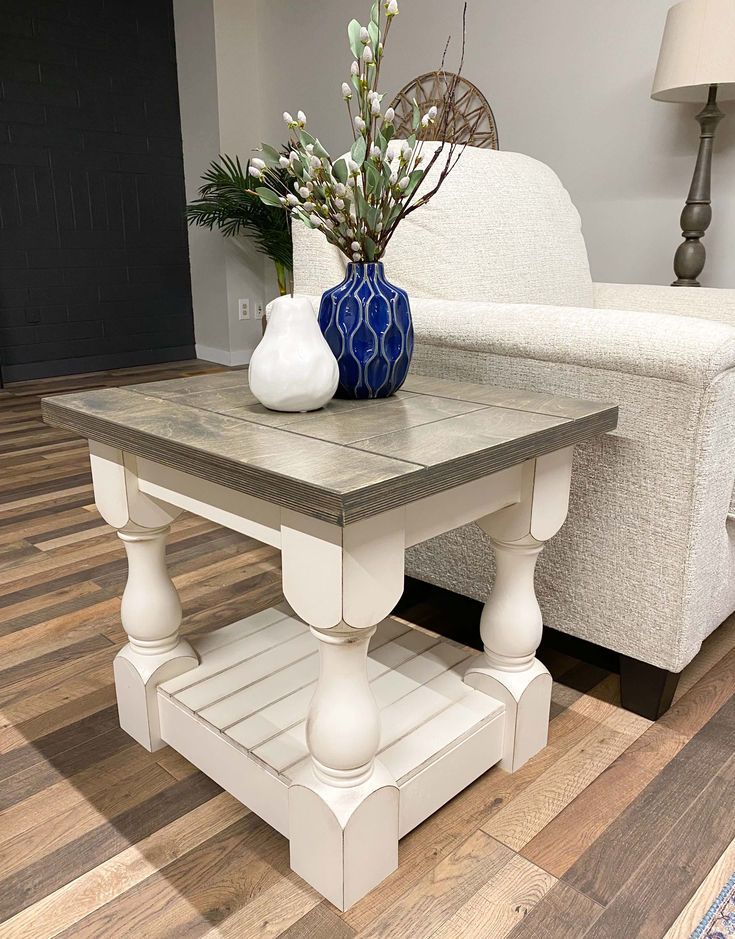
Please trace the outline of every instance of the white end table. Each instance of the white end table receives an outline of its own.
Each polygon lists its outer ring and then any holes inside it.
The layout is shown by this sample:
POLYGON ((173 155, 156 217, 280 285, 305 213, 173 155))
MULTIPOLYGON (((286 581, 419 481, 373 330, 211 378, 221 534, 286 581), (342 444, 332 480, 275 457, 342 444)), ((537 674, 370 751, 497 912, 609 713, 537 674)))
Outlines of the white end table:
POLYGON ((535 656, 543 623, 533 587, 534 565, 544 543, 558 531, 567 513, 573 445, 616 427, 617 409, 606 404, 418 377, 411 378, 397 396, 381 401, 332 401, 323 411, 302 415, 269 412, 253 400, 241 371, 46 398, 42 404, 46 421, 89 437, 96 505, 124 543, 130 568, 120 616, 129 639, 114 665, 121 727, 150 751, 168 743, 289 839, 292 868, 340 909, 346 910, 398 866, 398 840, 497 762, 511 773, 546 745, 551 677, 535 656), (181 607, 163 557, 169 525, 183 509, 281 549, 285 606, 264 611, 188 642, 180 635, 181 607), (389 617, 403 591, 405 548, 474 520, 489 534, 497 559, 497 580, 480 622, 485 653, 479 654, 389 617))

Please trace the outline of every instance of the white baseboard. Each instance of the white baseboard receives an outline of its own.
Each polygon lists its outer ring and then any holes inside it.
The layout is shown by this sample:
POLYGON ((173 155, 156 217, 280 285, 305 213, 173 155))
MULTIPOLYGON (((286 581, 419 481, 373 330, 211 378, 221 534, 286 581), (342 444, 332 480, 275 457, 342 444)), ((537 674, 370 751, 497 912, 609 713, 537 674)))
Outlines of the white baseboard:
POLYGON ((195 347, 196 358, 230 367, 245 365, 249 363, 252 354, 252 350, 240 350, 234 351, 207 346, 197 343, 195 347))

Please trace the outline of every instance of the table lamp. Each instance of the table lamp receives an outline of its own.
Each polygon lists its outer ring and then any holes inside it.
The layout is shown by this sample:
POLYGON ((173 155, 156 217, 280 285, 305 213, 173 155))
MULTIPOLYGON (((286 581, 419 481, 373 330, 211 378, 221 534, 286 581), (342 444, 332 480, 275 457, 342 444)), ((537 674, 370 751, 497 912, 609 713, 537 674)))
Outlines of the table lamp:
POLYGON ((699 102, 707 95, 707 103, 695 117, 701 128, 698 155, 686 204, 681 214, 682 242, 676 250, 674 261, 675 280, 672 286, 700 286, 698 278, 704 268, 706 253, 701 241, 710 223, 712 215, 710 196, 712 151, 715 131, 724 114, 717 105, 717 99, 735 99, 735 0, 682 0, 669 9, 665 26, 651 95, 653 99, 671 102, 699 102))

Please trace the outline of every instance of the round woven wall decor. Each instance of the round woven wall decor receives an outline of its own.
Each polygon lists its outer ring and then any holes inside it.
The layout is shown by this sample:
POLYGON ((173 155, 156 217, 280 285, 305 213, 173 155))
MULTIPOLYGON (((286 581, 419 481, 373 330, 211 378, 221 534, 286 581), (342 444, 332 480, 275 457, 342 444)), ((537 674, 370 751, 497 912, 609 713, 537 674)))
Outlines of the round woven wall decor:
POLYGON ((497 127, 490 104, 477 87, 466 79, 444 71, 436 71, 423 74, 409 83, 396 95, 391 104, 395 111, 396 138, 408 138, 412 133, 413 100, 415 99, 423 115, 434 104, 440 111, 435 123, 420 131, 417 136, 425 140, 436 140, 442 125, 442 111, 444 101, 452 80, 456 80, 454 114, 450 117, 444 137, 447 141, 488 149, 499 149, 497 127))

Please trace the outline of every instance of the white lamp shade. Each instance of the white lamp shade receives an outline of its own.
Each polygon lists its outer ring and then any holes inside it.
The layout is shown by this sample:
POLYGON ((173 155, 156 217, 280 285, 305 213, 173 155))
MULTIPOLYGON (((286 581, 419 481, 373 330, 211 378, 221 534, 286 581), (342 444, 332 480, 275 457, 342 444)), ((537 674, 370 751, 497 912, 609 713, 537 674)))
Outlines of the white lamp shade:
POLYGON ((674 102, 703 102, 706 98, 705 87, 718 84, 718 99, 735 98, 735 0, 682 0, 668 10, 651 97, 658 100, 674 102))

